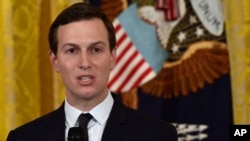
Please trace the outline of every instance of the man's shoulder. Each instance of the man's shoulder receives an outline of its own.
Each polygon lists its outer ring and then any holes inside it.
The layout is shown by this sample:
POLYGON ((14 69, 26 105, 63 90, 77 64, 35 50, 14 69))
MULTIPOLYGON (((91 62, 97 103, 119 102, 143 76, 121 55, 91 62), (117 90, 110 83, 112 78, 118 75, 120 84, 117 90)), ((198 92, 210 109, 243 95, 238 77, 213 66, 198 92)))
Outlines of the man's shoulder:
POLYGON ((125 109, 126 121, 125 119, 126 122, 125 126, 127 126, 126 129, 128 129, 130 134, 138 133, 142 134, 141 137, 142 138, 152 138, 148 136, 150 136, 154 137, 154 139, 158 140, 162 140, 167 139, 172 141, 176 141, 177 139, 177 132, 175 127, 171 124, 166 121, 154 116, 144 112, 126 107, 125 109))
POLYGON ((159 118, 144 112, 138 110, 132 109, 127 107, 127 116, 128 120, 133 120, 138 123, 144 123, 146 122, 152 124, 159 125, 157 124, 164 125, 169 124, 168 122, 163 120, 159 118))
POLYGON ((60 108, 49 113, 31 121, 20 126, 15 129, 11 130, 8 135, 7 140, 8 141, 24 141, 22 140, 30 141, 37 140, 35 141, 45 140, 50 138, 51 134, 56 134, 60 136, 61 136, 62 133, 63 135, 64 127, 65 120, 64 122, 65 117, 64 114, 64 110, 61 105, 61 107, 60 108))
POLYGON ((115 99, 115 101, 112 112, 110 112, 114 115, 116 115, 113 119, 117 118, 121 118, 122 117, 121 115, 124 115, 124 118, 125 116, 128 123, 137 124, 142 124, 146 123, 156 125, 169 125, 166 121, 162 120, 159 118, 153 116, 149 114, 136 109, 133 109, 123 104, 120 99, 115 99), (116 116, 118 115, 120 116, 116 116))
POLYGON ((64 113, 61 108, 60 106, 60 108, 50 112, 33 120, 26 123, 16 128, 15 130, 19 131, 23 130, 24 131, 29 131, 35 129, 42 129, 42 128, 47 126, 48 125, 54 124, 59 121, 64 121, 65 118, 64 113))

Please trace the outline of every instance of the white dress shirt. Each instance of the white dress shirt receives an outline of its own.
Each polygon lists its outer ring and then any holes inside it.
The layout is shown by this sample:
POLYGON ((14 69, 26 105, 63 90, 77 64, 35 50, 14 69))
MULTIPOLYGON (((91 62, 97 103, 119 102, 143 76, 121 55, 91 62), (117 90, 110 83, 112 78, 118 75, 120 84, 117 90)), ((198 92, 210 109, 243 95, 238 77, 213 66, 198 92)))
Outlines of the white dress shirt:
POLYGON ((69 128, 73 127, 78 126, 77 120, 80 114, 83 113, 89 113, 94 117, 89 121, 88 126, 89 141, 101 141, 101 139, 104 129, 107 120, 111 111, 114 101, 110 92, 109 92, 108 96, 98 105, 89 111, 81 111, 71 106, 67 101, 67 99, 65 99, 65 104, 64 108, 66 117, 65 125, 66 123, 65 136, 65 141, 69 141, 67 140, 69 128))

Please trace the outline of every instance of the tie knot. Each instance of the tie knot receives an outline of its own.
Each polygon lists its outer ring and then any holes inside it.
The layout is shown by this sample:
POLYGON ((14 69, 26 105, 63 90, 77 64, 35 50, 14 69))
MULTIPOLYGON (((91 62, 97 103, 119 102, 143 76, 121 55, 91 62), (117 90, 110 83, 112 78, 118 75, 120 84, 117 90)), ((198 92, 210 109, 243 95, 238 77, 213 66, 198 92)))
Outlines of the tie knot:
POLYGON ((79 121, 79 127, 86 128, 87 128, 88 122, 92 119, 92 115, 88 113, 84 114, 81 114, 78 119, 79 121))

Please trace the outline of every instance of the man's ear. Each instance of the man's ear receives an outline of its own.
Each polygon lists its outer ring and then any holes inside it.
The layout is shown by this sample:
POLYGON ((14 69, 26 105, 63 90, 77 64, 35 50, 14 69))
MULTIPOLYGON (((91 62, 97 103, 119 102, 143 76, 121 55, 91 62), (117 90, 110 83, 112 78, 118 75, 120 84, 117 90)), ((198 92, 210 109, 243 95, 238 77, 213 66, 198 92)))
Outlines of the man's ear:
POLYGON ((60 73, 60 70, 58 64, 57 56, 51 51, 49 53, 50 58, 50 62, 52 66, 55 71, 55 72, 60 73))
POLYGON ((116 59, 117 55, 116 52, 116 48, 114 48, 111 53, 111 69, 112 71, 116 63, 116 59))

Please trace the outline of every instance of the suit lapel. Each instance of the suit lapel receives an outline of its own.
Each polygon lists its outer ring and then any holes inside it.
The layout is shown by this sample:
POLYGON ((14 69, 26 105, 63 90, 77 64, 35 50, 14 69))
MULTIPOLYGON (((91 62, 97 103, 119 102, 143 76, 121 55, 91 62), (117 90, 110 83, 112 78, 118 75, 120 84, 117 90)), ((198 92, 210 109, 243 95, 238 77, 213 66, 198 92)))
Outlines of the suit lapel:
POLYGON ((119 100, 115 99, 114 102, 114 104, 109 117, 107 121, 107 123, 103 133, 102 140, 103 141, 108 141, 113 140, 117 141, 121 140, 124 135, 124 130, 123 126, 125 125, 126 119, 126 115, 125 117, 126 112, 126 108, 125 107, 119 100))
POLYGON ((44 141, 64 141, 65 139, 65 117, 64 106, 64 102, 57 110, 53 112, 50 118, 48 118, 48 124, 46 125, 47 129, 44 134, 44 141))

